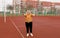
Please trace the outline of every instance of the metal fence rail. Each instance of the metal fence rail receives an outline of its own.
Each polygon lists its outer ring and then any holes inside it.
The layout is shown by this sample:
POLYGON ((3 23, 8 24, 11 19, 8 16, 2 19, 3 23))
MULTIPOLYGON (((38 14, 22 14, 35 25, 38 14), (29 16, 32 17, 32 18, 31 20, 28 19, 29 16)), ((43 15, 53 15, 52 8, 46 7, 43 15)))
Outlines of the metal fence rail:
MULTIPOLYGON (((53 3, 50 3, 45 6, 44 6, 45 5, 43 2, 40 1, 28 1, 28 2, 27 1, 23 1, 21 0, 20 2, 18 2, 14 0, 12 5, 13 7, 12 7, 13 9, 10 9, 10 11, 6 12, 6 16, 15 16, 15 15, 18 16, 18 15, 21 15, 26 12, 27 9, 31 10, 31 12, 39 16, 60 16, 60 5, 57 5, 53 3), (12 13, 10 11, 12 10, 12 13), (49 4, 50 4, 50 5, 49 4), (49 6, 48 5, 49 5, 49 6)), ((0 16, 3 16, 4 11, 2 13, 0 13, 0 16)), ((7 8, 6 9, 8 10, 7 8)))

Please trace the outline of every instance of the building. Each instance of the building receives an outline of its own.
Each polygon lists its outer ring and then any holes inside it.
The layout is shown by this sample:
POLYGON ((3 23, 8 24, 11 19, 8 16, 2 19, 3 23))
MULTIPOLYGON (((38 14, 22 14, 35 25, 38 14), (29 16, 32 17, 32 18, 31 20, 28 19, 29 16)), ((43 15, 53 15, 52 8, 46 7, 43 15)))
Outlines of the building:
POLYGON ((15 1, 13 0, 14 12, 17 10, 15 10, 17 6, 19 8, 18 12, 20 13, 21 8, 23 12, 24 8, 28 7, 30 4, 35 10, 35 12, 37 8, 37 11, 42 11, 40 12, 44 11, 45 8, 47 13, 49 10, 55 10, 55 8, 58 8, 58 5, 60 9, 60 3, 54 3, 56 2, 52 3, 54 2, 49 2, 36 0, 19 0, 21 1, 17 0, 15 1), (18 4, 18 2, 19 2, 19 3, 18 4))

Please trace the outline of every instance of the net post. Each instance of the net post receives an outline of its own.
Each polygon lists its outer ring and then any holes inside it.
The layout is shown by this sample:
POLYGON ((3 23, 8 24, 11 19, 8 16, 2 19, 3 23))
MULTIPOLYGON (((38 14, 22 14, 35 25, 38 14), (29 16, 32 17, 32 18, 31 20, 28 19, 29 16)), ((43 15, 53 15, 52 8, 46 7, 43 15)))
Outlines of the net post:
POLYGON ((4 1, 4 22, 6 22, 6 9, 5 0, 4 1))

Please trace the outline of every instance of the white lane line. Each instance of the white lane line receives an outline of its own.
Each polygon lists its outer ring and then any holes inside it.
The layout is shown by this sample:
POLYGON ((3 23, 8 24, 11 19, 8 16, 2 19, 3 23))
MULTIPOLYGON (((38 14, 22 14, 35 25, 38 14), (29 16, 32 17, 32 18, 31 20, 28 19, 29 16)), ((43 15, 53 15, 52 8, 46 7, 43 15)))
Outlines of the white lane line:
POLYGON ((12 20, 13 19, 9 18, 13 25, 19 33, 20 35, 21 33, 22 38, 24 38, 23 34, 21 32, 17 26, 12 20))

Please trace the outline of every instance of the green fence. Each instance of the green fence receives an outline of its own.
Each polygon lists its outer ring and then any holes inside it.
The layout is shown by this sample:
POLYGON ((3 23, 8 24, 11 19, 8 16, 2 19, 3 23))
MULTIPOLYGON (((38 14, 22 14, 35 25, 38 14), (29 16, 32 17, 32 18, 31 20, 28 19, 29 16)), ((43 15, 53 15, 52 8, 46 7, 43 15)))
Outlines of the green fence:
MULTIPOLYGON (((48 12, 44 11, 44 13, 40 12, 39 13, 38 11, 34 13, 33 11, 32 13, 37 15, 38 16, 60 16, 60 14, 55 14, 58 12, 54 11, 50 11, 48 12)), ((20 15, 18 12, 14 13, 11 14, 10 12, 6 12, 6 16, 22 16, 23 14, 21 10, 20 15)), ((0 12, 0 16, 4 16, 4 12, 2 12, 1 14, 0 12)), ((24 13, 26 12, 25 10, 24 13)))

